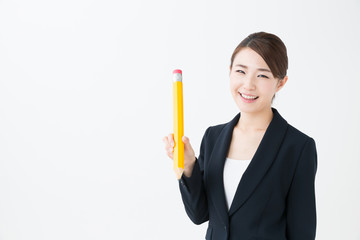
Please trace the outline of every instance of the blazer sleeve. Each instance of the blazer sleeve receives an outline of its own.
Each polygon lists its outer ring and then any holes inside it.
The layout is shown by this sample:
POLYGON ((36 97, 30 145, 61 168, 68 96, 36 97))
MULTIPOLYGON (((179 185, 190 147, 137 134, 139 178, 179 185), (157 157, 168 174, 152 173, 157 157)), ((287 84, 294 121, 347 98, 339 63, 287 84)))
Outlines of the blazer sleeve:
POLYGON ((305 144, 301 153, 287 197, 287 207, 286 211, 287 223, 287 239, 292 240, 314 240, 316 233, 316 212, 315 189, 315 177, 317 169, 317 156, 315 143, 313 139, 309 138, 305 144))
POLYGON ((185 209, 187 214, 192 221, 196 224, 200 224, 209 220, 208 203, 203 179, 204 173, 204 168, 205 150, 208 132, 209 128, 208 128, 205 133, 202 140, 200 148, 200 153, 198 158, 196 158, 195 164, 193 169, 192 174, 189 178, 183 175, 179 181, 179 185, 182 198, 185 209))

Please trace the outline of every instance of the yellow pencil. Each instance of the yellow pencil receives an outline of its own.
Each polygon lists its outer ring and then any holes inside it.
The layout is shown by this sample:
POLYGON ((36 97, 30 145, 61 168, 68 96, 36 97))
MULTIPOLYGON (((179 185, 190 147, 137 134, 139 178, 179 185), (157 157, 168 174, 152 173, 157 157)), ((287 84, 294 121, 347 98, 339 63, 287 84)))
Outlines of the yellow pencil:
POLYGON ((174 168, 176 175, 177 179, 180 179, 183 173, 184 169, 184 145, 182 141, 182 136, 184 135, 183 116, 183 96, 182 75, 182 71, 178 69, 173 71, 173 105, 174 139, 175 142, 173 159, 174 161, 174 168))

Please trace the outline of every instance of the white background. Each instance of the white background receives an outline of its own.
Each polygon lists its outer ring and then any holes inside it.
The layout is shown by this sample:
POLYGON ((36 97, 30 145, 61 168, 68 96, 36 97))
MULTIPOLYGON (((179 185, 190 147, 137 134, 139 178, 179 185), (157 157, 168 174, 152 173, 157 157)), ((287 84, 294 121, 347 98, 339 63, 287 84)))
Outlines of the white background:
POLYGON ((127 239, 203 239, 207 225, 196 226, 186 217, 171 162, 165 154, 162 138, 172 131, 172 70, 179 67, 183 70, 184 96, 185 135, 189 136, 197 155, 202 136, 208 126, 230 121, 239 111, 229 92, 229 65, 232 52, 240 41, 252 32, 265 31, 277 34, 287 44, 289 60, 288 82, 276 97, 274 105, 287 121, 316 140, 318 153, 318 168, 316 183, 318 224, 317 240, 360 240, 360 203, 360 146, 359 142, 360 126, 360 60, 360 0, 324 1, 183 1, 157 0, 153 1, 83 0, 42 1, 0 0, 0 240, 127 239))

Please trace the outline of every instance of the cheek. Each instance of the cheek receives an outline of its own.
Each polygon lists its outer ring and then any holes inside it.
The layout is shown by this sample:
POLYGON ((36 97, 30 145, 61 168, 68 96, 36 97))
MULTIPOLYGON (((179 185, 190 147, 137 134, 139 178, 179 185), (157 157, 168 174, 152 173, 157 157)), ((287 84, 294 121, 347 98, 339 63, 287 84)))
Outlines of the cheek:
POLYGON ((264 82, 261 86, 261 88, 262 90, 270 95, 272 95, 276 92, 277 86, 274 82, 264 82))
POLYGON ((236 77, 230 76, 230 82, 229 80, 230 86, 231 89, 238 88, 240 84, 239 78, 238 80, 236 77))
POLYGON ((238 89, 239 89, 239 85, 238 82, 230 79, 229 90, 230 90, 230 94, 234 97, 236 97, 238 89))
POLYGON ((231 90, 235 87, 235 81, 231 78, 230 77, 229 86, 231 90))

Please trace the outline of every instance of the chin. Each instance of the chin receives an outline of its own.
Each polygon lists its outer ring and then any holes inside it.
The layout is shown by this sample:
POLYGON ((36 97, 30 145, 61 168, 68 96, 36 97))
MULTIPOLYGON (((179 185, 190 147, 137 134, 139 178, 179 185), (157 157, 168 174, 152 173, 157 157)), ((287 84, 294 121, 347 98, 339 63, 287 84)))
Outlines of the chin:
MULTIPOLYGON (((265 111, 266 108, 267 110, 267 107, 254 105, 246 104, 240 103, 242 104, 237 104, 240 111, 240 112, 245 113, 251 114, 258 113, 265 111)), ((269 108, 271 109, 271 105, 269 108)))
POLYGON ((259 112, 257 109, 245 107, 241 107, 241 109, 239 106, 240 112, 245 113, 251 114, 259 112))

